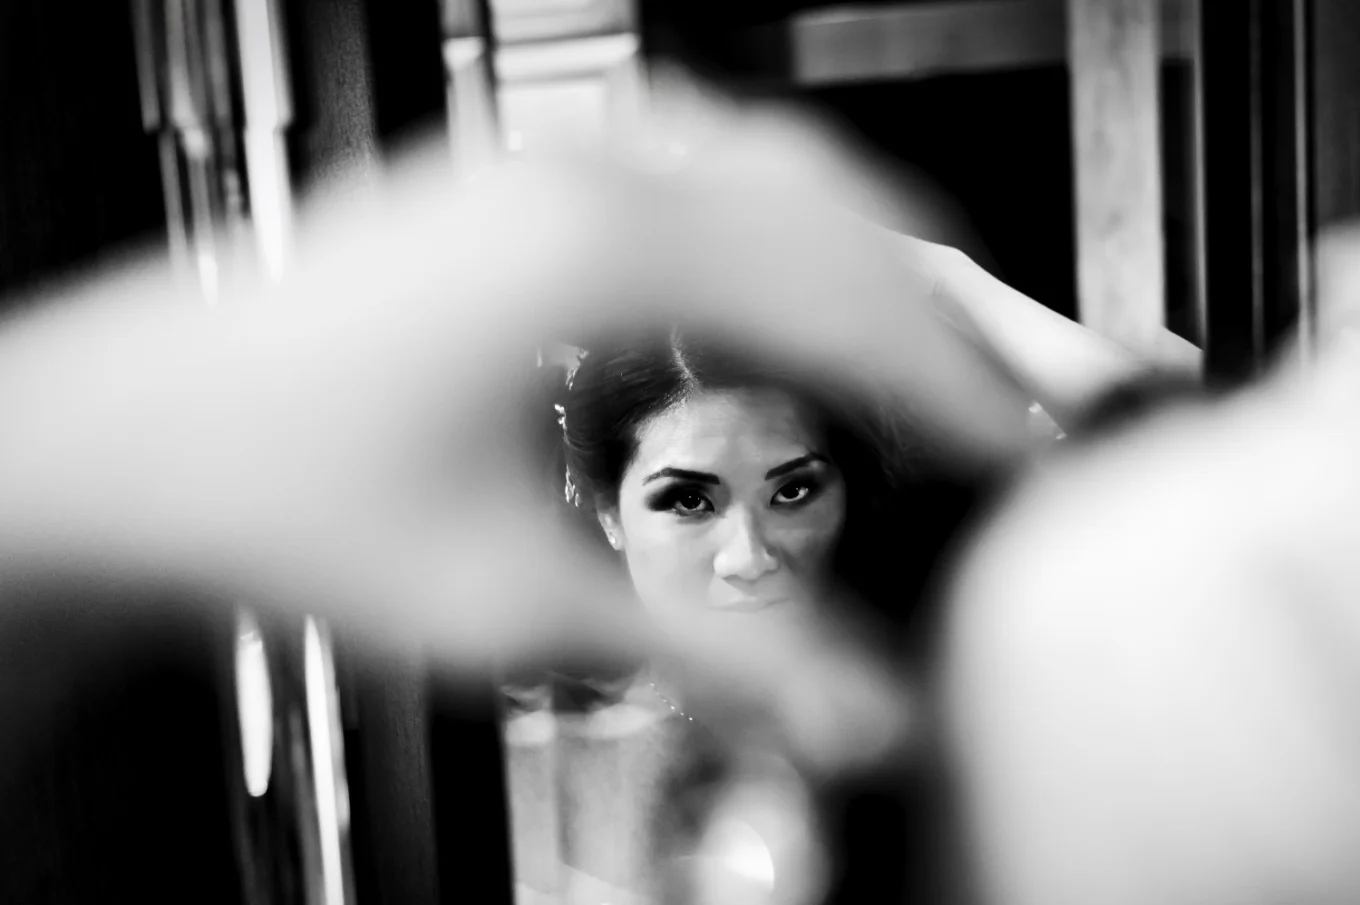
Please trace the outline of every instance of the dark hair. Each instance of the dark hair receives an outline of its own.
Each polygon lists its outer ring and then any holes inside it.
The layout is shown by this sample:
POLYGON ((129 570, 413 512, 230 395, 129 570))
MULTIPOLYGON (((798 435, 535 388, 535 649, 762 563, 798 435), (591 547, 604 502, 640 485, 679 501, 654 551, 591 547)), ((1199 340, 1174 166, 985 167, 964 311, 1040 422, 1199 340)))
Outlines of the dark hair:
POLYGON ((594 345, 581 361, 561 399, 564 468, 556 470, 556 498, 562 499, 565 470, 577 494, 579 508, 592 517, 598 506, 616 506, 620 480, 637 451, 638 431, 648 420, 695 393, 708 390, 767 389, 786 392, 813 413, 826 437, 827 452, 846 478, 847 516, 835 567, 842 583, 878 615, 915 626, 916 605, 941 553, 969 511, 974 498, 972 477, 955 474, 948 459, 934 452, 903 408, 887 395, 847 387, 808 370, 711 337, 693 335, 675 328, 654 333, 616 337, 594 345))

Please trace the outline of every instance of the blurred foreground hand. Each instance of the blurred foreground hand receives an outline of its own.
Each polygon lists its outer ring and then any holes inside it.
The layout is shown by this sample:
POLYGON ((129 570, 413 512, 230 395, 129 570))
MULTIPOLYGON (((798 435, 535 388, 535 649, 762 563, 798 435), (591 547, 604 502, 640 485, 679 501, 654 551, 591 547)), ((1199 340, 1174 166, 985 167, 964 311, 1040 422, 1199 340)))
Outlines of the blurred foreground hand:
MULTIPOLYGON (((950 730, 991 903, 1011 905, 1100 905, 1355 902, 1360 890, 1360 578, 1360 348, 1328 340, 1326 356, 1312 373, 1281 372, 1270 383, 1223 403, 1184 406, 1056 459, 1025 485, 974 545, 955 590, 948 688, 950 730)), ((1331 286, 1360 286, 1360 241, 1332 243, 1326 269, 1351 276, 1331 286)))
POLYGON ((786 640, 733 624, 718 635, 690 625, 659 626, 642 618, 616 569, 605 567, 546 517, 530 437, 551 412, 532 409, 535 347, 544 340, 677 321, 718 329, 840 379, 896 389, 926 435, 964 461, 995 465, 1026 451, 1025 395, 979 345, 941 314, 931 275, 905 262, 897 243, 836 200, 857 176, 824 132, 791 116, 770 113, 695 147, 681 168, 652 169, 646 140, 620 154, 523 163, 456 186, 444 158, 414 158, 392 172, 381 191, 325 198, 303 217, 294 266, 276 286, 235 282, 210 311, 158 264, 141 261, 50 290, 7 320, 0 332, 0 403, 7 441, 0 445, 0 555, 9 605, 77 581, 96 589, 188 588, 215 598, 322 614, 381 651, 423 655, 472 675, 549 656, 674 655, 715 698, 759 700, 775 713, 806 756, 827 767, 878 757, 904 733, 910 708, 891 672, 817 627, 789 628, 786 640))

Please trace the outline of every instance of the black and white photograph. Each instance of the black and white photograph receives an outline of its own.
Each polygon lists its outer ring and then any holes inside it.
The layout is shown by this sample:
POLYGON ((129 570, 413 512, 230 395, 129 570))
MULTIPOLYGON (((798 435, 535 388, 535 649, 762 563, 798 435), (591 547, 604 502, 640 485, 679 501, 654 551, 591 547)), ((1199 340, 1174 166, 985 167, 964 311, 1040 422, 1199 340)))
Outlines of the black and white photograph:
POLYGON ((0 905, 1350 905, 1360 895, 1360 0, 100 0, 7 0, 0 8, 0 905))

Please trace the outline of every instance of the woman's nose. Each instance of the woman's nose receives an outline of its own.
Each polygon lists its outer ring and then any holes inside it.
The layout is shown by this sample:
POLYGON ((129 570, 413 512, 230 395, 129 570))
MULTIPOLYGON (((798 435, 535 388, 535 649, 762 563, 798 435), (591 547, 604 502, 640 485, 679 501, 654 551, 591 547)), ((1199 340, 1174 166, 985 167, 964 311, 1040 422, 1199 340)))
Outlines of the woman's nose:
POLYGON ((720 578, 745 581, 753 581, 775 570, 779 563, 778 558, 765 542, 756 519, 749 512, 737 511, 730 516, 732 523, 731 533, 717 553, 713 568, 720 578))

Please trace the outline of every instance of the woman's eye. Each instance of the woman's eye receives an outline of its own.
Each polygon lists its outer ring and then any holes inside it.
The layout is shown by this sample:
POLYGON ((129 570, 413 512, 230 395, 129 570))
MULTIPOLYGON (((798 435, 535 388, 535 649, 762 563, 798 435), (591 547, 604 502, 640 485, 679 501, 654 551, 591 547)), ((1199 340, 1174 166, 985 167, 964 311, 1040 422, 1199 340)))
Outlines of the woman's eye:
POLYGON ((709 501, 701 494, 694 492, 684 492, 674 496, 672 507, 676 512, 686 515, 696 514, 706 511, 710 508, 709 501))
POLYGON ((715 508, 708 496, 700 490, 678 487, 661 491, 647 501, 648 508, 656 512, 669 513, 683 517, 694 517, 713 512, 715 508))
POLYGON ((776 493, 774 502, 778 504, 789 504, 801 502, 808 498, 813 492, 811 483, 799 482, 786 485, 776 493))

